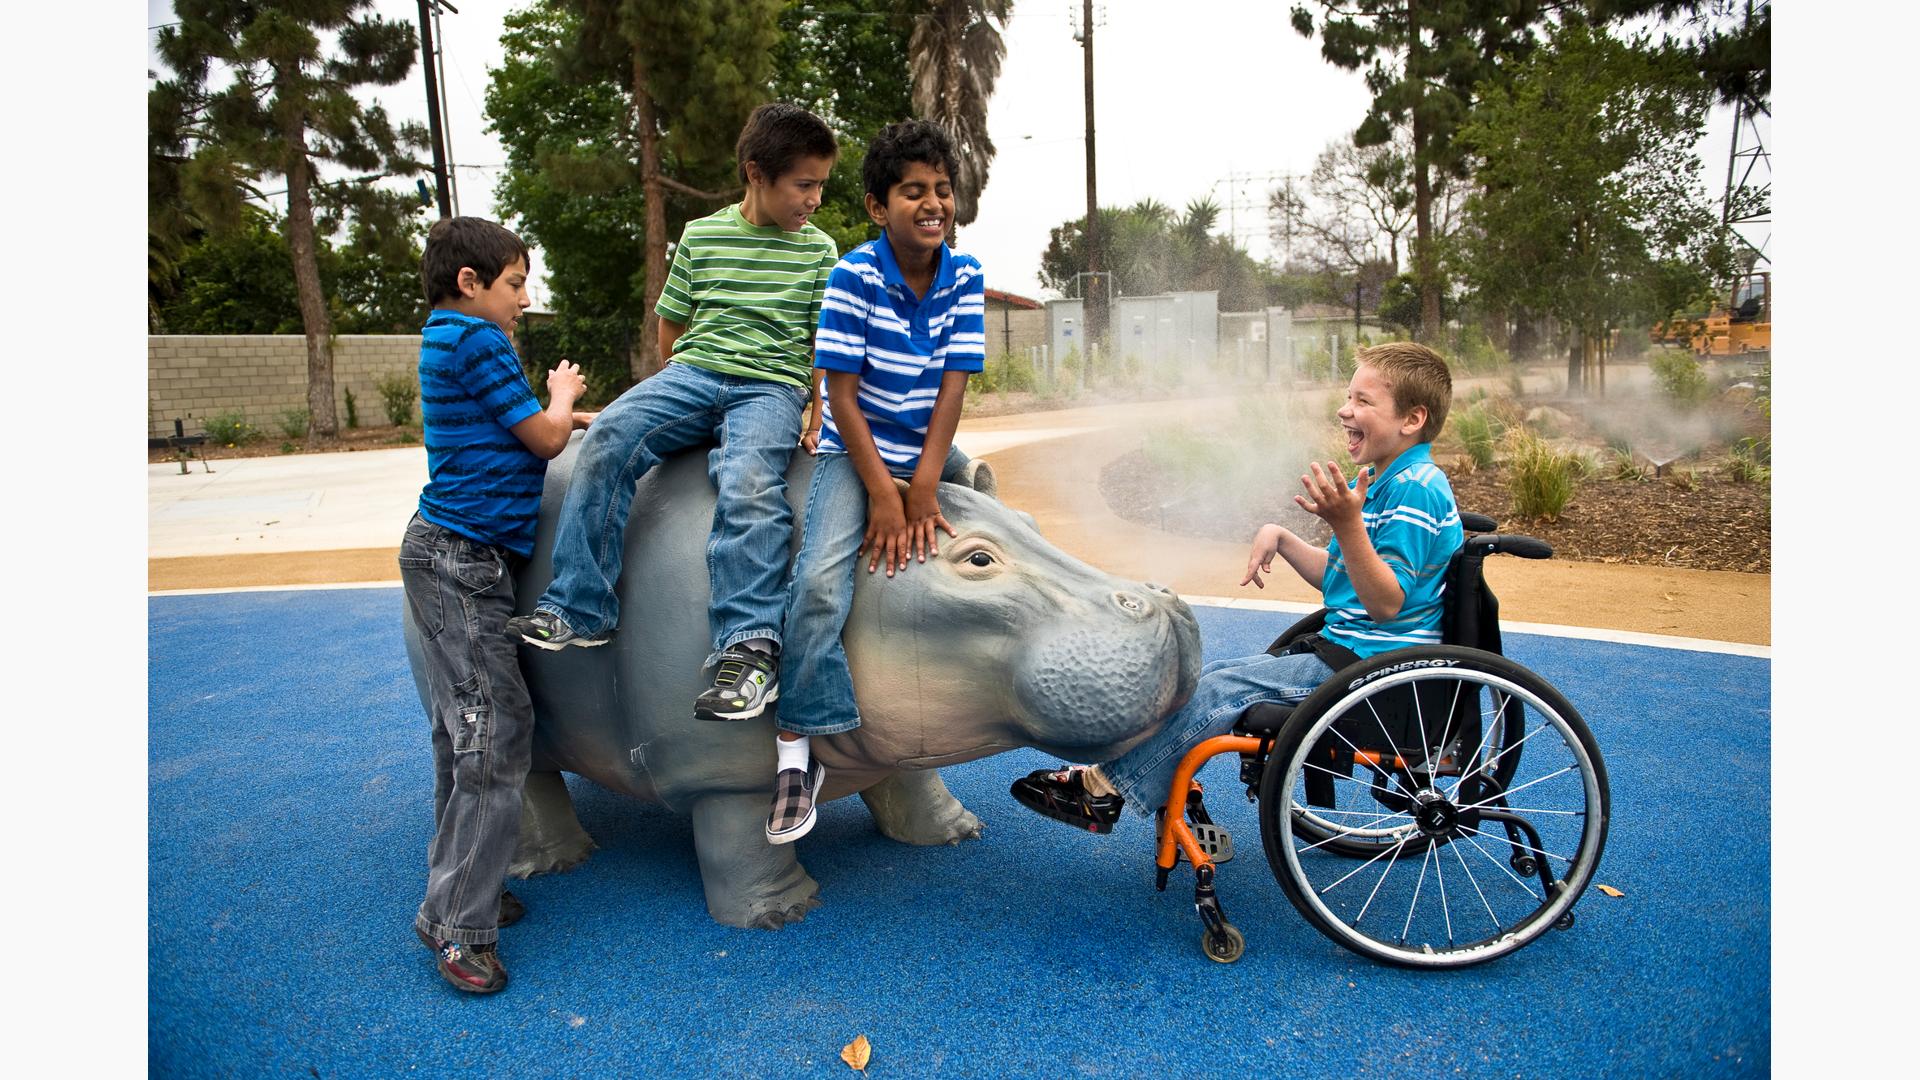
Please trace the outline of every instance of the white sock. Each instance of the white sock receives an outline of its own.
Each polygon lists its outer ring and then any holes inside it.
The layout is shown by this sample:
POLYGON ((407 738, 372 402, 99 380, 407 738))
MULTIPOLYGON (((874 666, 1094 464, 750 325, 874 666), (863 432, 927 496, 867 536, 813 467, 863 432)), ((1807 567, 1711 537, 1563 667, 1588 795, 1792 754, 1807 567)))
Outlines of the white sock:
POLYGON ((1100 796, 1115 795, 1119 794, 1118 790, 1112 785, 1101 771, 1097 764, 1086 768, 1083 772, 1082 777, 1083 785, 1089 793, 1100 796))
POLYGON ((760 652, 764 655, 770 656, 774 654, 775 648, 773 641, 769 638, 757 637, 739 643, 740 647, 754 650, 760 652))
POLYGON ((809 767, 810 755, 809 747, 810 739, 806 735, 793 740, 777 739, 777 771, 796 769, 804 771, 809 767))

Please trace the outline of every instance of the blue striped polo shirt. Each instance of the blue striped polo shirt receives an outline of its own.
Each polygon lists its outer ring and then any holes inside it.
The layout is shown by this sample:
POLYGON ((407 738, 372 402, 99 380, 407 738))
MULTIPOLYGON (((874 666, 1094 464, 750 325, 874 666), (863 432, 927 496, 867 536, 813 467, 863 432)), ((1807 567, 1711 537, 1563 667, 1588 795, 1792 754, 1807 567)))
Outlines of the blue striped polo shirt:
POLYGON ((496 323, 445 309, 435 309, 424 326, 419 367, 420 399, 430 477, 418 500, 420 517, 470 538, 528 556, 532 553, 546 462, 526 448, 509 428, 542 411, 508 337, 496 323))
MULTIPOLYGON (((828 280, 815 341, 815 367, 860 374, 859 402, 879 454, 893 475, 908 476, 918 463, 944 371, 982 372, 985 358, 984 277, 977 259, 942 246, 935 278, 923 300, 906 284, 885 234, 853 249, 837 262, 828 280)), ((820 453, 847 452, 827 402, 820 453)))
POLYGON ((1433 463, 1429 444, 1419 442, 1405 450, 1370 484, 1362 508, 1362 525, 1376 552, 1393 573, 1405 597, 1397 617, 1384 624, 1371 620, 1354 588, 1336 538, 1330 542, 1322 589, 1329 614, 1321 634, 1364 658, 1396 648, 1440 643, 1445 570, 1453 554, 1463 545, 1464 536, 1455 499, 1445 473, 1433 463))

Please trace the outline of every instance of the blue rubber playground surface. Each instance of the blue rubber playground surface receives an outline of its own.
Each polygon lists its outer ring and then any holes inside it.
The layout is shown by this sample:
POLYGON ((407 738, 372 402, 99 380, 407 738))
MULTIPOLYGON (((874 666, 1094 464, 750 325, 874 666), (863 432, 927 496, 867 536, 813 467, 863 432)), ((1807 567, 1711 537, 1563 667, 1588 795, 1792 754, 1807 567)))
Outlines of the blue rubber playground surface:
MULTIPOLYGON (((489 999, 459 994, 440 980, 410 928, 424 882, 432 783, 427 736, 402 647, 399 588, 156 596, 149 599, 149 1065, 160 1076, 844 1076, 839 1049, 861 1034, 873 1045, 868 1076, 1746 1076, 1770 1072, 1769 659, 1508 632, 1507 653, 1560 687, 1596 732, 1611 779, 1613 823, 1597 879, 1625 895, 1584 894, 1575 926, 1479 969, 1425 974, 1372 965, 1323 938, 1289 905, 1262 858, 1253 807, 1240 799, 1226 758, 1206 772, 1214 817, 1234 833, 1242 855, 1219 872, 1222 902, 1249 942, 1236 965, 1205 959, 1184 866, 1165 894, 1154 891, 1150 829, 1131 816, 1109 837, 1079 835, 1014 804, 1007 783, 1053 760, 1027 750, 941 770, 951 791, 988 824, 979 842, 915 849, 882 838, 857 798, 829 803, 798 855, 822 889, 823 907, 779 933, 723 928, 705 914, 687 819, 569 778, 580 820, 602 848, 581 868, 514 884, 531 913, 502 937, 512 985, 489 999)), ((1293 617, 1270 612, 1198 607, 1207 659, 1259 651, 1293 617)))

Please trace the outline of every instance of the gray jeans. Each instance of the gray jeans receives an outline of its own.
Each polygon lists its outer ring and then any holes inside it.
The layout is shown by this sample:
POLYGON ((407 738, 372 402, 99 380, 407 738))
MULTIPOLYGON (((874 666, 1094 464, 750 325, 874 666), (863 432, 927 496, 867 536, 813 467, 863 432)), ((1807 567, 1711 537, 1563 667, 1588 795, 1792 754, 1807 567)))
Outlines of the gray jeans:
POLYGON ((505 635, 504 622, 515 612, 514 585, 508 553, 414 516, 407 529, 398 557, 406 599, 419 633, 428 692, 435 775, 435 831, 428 850, 428 890, 416 918, 417 929, 438 939, 480 945, 497 940, 498 901, 506 869, 517 847, 523 789, 530 765, 533 715, 514 640, 505 635))

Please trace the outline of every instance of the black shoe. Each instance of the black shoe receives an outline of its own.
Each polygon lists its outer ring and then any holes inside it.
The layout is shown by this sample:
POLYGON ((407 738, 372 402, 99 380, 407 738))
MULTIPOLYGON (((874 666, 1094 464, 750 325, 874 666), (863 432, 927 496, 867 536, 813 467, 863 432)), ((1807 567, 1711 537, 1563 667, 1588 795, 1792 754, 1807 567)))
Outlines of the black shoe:
POLYGON ((1124 798, 1119 795, 1093 795, 1084 786, 1084 766, 1056 770, 1037 770, 1014 782, 1010 790, 1016 801, 1038 813, 1081 829, 1100 834, 1110 833, 1124 806, 1124 798))
POLYGON ((436 953, 437 970, 450 984, 463 991, 482 994, 498 992, 506 986, 508 977, 498 955, 497 943, 469 944, 438 940, 415 927, 415 933, 421 942, 436 953))
POLYGON ((570 645, 589 647, 604 645, 609 639, 605 637, 588 637, 577 634, 565 620, 550 612, 537 609, 528 615, 512 617, 505 624, 506 633, 541 649, 556 651, 570 645))
POLYGON ((696 718, 711 721, 735 721, 756 718, 779 697, 779 661, 777 656, 742 646, 734 646, 723 651, 716 666, 712 685, 695 700, 694 713, 696 718))
POLYGON ((526 905, 514 894, 504 889, 500 893, 497 927, 507 927, 519 921, 527 912, 526 905))

